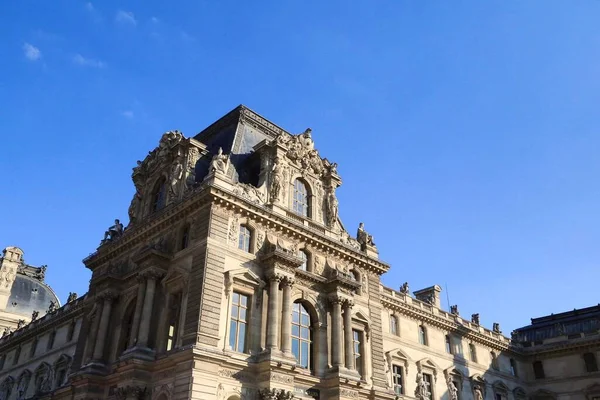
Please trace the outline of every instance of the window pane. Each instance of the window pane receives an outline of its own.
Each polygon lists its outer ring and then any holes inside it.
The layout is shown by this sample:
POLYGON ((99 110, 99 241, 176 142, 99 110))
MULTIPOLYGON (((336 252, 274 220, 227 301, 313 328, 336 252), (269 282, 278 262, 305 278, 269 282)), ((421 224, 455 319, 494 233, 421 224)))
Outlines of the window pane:
POLYGON ((307 368, 308 366, 308 342, 302 342, 301 345, 301 358, 300 363, 302 367, 307 368))
POLYGON ((310 320, 308 315, 302 315, 301 325, 302 324, 304 326, 310 326, 310 320))
POLYGON ((292 314, 292 322, 298 324, 299 324, 300 318, 299 314, 297 310, 294 310, 292 314))
POLYGON ((230 342, 229 344, 232 349, 234 349, 236 348, 235 343, 236 343, 237 331, 237 322, 234 320, 232 320, 230 326, 230 342))
POLYGON ((303 182, 297 179, 294 183, 293 207, 293 211, 300 215, 307 217, 308 215, 308 193, 306 187, 303 182))
POLYGON ((232 298, 233 305, 234 304, 239 304, 239 299, 240 295, 239 294, 234 292, 232 298))
POLYGON ((290 333, 294 336, 298 336, 299 337, 300 335, 299 330, 300 332, 300 327, 297 325, 292 325, 292 333, 290 333))
POLYGON ((239 319, 242 321, 246 321, 246 311, 248 311, 244 308, 240 308, 240 312, 239 319))
POLYGON ((239 326, 238 342, 237 351, 242 352, 244 352, 245 348, 245 340, 246 328, 246 324, 240 323, 239 326))
POLYGON ((248 297, 244 295, 240 295, 240 303, 243 307, 247 307, 247 303, 248 297))
POLYGON ((296 359, 299 359, 299 340, 295 338, 293 338, 292 341, 292 352, 295 356, 296 359))
POLYGON ((301 338, 304 339, 309 339, 309 329, 305 327, 302 327, 301 330, 301 338))

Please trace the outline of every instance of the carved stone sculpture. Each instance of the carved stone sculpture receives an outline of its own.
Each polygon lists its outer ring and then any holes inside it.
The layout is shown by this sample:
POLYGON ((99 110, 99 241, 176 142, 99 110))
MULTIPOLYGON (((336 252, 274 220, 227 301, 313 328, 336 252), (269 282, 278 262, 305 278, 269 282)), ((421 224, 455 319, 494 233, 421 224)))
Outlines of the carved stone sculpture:
POLYGON ((37 273, 36 278, 37 279, 41 281, 44 281, 45 277, 45 274, 47 269, 47 265, 42 265, 40 268, 39 272, 37 273))
POLYGON ((78 298, 78 296, 76 292, 70 292, 67 301, 67 303, 70 303, 74 301, 78 298))
POLYGON ((493 324, 493 332, 497 333, 501 333, 500 326, 500 324, 495 322, 493 324))
POLYGON ((21 329, 22 328, 25 326, 25 320, 21 319, 19 319, 17 325, 17 329, 21 329))
POLYGON ((459 315, 458 305, 454 305, 450 306, 450 313, 457 316, 459 315))
POLYGON ((480 325, 480 317, 478 313, 474 313, 476 314, 472 314, 471 318, 471 322, 476 325, 480 325))
POLYGON ((478 385, 474 390, 474 400, 483 400, 484 397, 483 396, 481 388, 478 385))
POLYGON ((223 154, 222 148, 220 147, 217 154, 213 157, 210 166, 210 171, 217 173, 226 173, 228 167, 229 159, 228 155, 223 154))
POLYGON ((56 302, 51 300, 47 311, 48 314, 51 313, 55 312, 58 308, 58 306, 56 302))
POLYGON ((276 157, 273 164, 271 173, 272 171, 270 190, 270 197, 272 204, 278 201, 280 197, 280 193, 282 188, 283 182, 283 174, 282 167, 280 164, 279 159, 280 158, 276 157))
POLYGON ((451 400, 458 400, 458 389, 454 383, 450 374, 446 374, 446 380, 448 392, 448 399, 451 400))
POLYGON ((407 295, 411 292, 409 290, 409 286, 408 282, 405 282, 400 288, 400 293, 407 295))
POLYGON ((327 214, 327 222, 326 220, 328 226, 333 227, 337 221, 338 215, 338 210, 339 206, 338 201, 335 195, 335 190, 331 187, 327 192, 326 198, 327 214))
POLYGON ((128 211, 129 218, 130 224, 135 224, 137 221, 137 216, 140 208, 142 197, 139 191, 137 189, 136 192, 130 204, 128 211))
POLYGON ((416 377, 416 382, 415 397, 420 400, 428 400, 430 397, 429 384, 425 380, 421 371, 418 371, 416 377))
POLYGON ((108 241, 112 241, 121 237, 123 233, 123 225, 124 224, 120 223, 119 219, 115 219, 115 223, 114 225, 109 227, 107 231, 105 233, 102 243, 106 243, 108 241))
POLYGON ((12 333, 12 329, 11 331, 10 327, 5 327, 4 332, 3 330, 2 338, 6 336, 11 334, 12 333))
POLYGON ((183 166, 180 161, 176 161, 171 167, 169 178, 169 182, 170 184, 169 189, 169 193, 172 199, 176 196, 177 186, 181 179, 183 174, 183 166))
POLYGON ((35 310, 32 313, 31 321, 33 322, 34 321, 38 319, 39 315, 39 311, 35 310))
POLYGON ((372 235, 365 231, 363 222, 360 222, 357 231, 357 237, 356 237, 358 242, 361 246, 361 250, 366 250, 367 246, 375 246, 372 235))

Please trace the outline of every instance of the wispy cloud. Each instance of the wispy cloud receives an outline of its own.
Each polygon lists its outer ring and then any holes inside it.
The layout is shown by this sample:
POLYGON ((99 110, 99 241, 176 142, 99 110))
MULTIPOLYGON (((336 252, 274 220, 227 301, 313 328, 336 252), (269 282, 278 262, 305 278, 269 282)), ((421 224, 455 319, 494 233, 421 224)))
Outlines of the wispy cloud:
POLYGON ((137 21, 133 13, 121 10, 119 10, 116 15, 115 19, 116 23, 127 24, 135 26, 137 25, 137 21))
POLYGON ((73 62, 78 65, 81 66, 97 68, 103 68, 107 65, 102 61, 84 57, 80 54, 76 54, 73 58, 73 62))
POLYGON ((91 2, 87 2, 85 6, 86 9, 91 12, 95 11, 95 9, 92 3, 91 2))
POLYGON ((122 116, 128 119, 133 119, 134 117, 134 112, 130 110, 126 110, 121 113, 122 116))
POLYGON ((161 21, 156 17, 151 17, 150 21, 155 24, 159 23, 161 21))
POLYGON ((40 59, 42 55, 40 49, 28 43, 24 43, 23 47, 23 51, 26 58, 31 61, 36 61, 40 59))

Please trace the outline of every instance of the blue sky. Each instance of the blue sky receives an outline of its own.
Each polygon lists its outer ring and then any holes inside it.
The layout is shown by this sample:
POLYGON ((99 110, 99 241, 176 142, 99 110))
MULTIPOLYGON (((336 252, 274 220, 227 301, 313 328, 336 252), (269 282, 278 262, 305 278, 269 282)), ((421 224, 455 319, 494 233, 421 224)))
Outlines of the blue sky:
POLYGON ((86 292, 90 275, 80 261, 96 248, 106 228, 116 216, 125 219, 133 191, 130 168, 156 145, 163 131, 178 129, 190 137, 241 102, 294 133, 311 126, 319 153, 337 163, 344 182, 339 191, 341 217, 352 234, 361 220, 374 236, 382 258, 393 266, 382 281, 395 288, 407 280, 413 291, 436 283, 443 286, 464 317, 478 311, 486 327, 498 320, 506 334, 536 316, 597 304, 600 252, 599 180, 600 170, 600 73, 600 2, 551 0, 421 1, 182 1, 175 3, 155 1, 22 1, 4 1, 0 9, 0 170, 2 174, 0 247, 16 244, 25 250, 27 263, 49 265, 47 280, 64 301, 69 291, 86 292))

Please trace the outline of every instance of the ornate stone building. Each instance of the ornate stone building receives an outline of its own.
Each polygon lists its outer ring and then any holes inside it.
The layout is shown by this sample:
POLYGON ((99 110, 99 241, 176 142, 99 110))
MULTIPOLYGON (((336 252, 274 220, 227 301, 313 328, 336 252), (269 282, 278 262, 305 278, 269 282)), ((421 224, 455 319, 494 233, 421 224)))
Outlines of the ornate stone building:
POLYGON ((528 398, 581 399, 597 397, 598 368, 573 373, 566 378, 545 359, 567 355, 587 368, 598 353, 598 327, 580 334, 573 346, 560 342, 549 352, 545 342, 528 347, 520 337, 533 329, 521 329, 512 340, 503 335, 497 323, 491 330, 480 326, 478 314, 465 321, 455 305, 449 313, 441 309, 438 285, 411 293, 406 283, 397 291, 382 285, 380 278, 391 267, 379 259, 376 244, 362 222, 354 235, 340 221, 336 191, 342 183, 334 162, 322 157, 314 146, 311 129, 294 136, 241 105, 191 139, 176 131, 165 133, 156 147, 133 170, 134 195, 129 208, 129 223, 125 229, 118 219, 107 231, 97 251, 83 261, 92 272, 89 292, 0 340, 0 400, 31 398, 106 399, 198 399, 207 400, 292 399, 369 399, 518 400, 528 398), (546 376, 535 375, 539 359, 548 364, 546 376), (577 375, 577 386, 569 383, 577 375))

